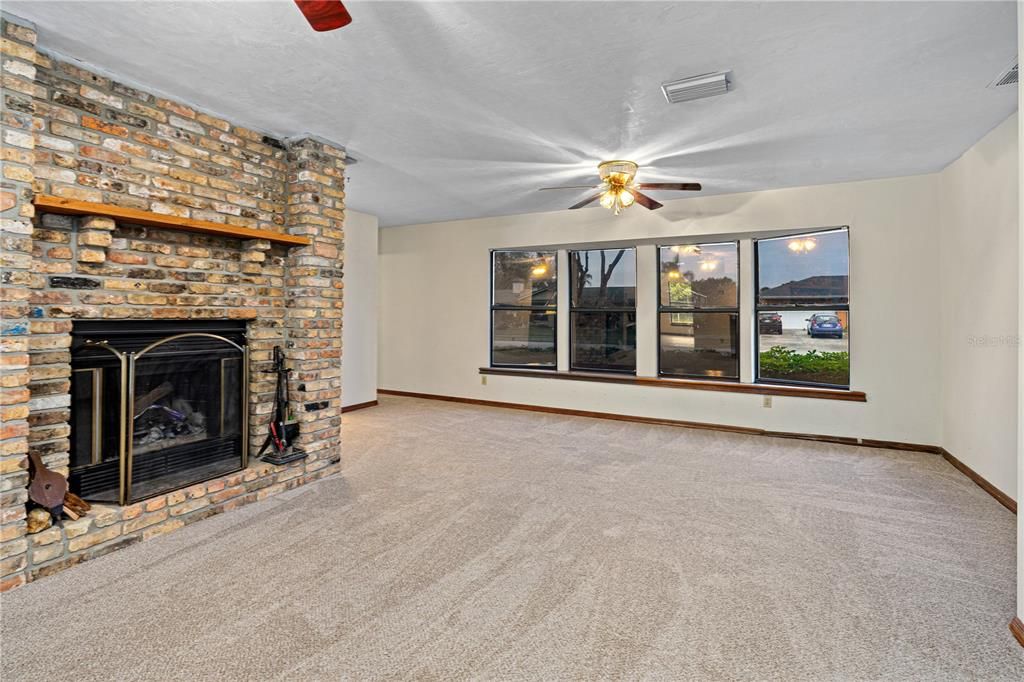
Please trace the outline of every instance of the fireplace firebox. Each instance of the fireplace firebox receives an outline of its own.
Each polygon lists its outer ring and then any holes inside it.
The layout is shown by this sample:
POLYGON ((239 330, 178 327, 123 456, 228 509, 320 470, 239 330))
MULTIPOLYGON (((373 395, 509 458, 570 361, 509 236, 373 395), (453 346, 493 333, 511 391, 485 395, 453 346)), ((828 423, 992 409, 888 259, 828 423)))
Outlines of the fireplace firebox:
POLYGON ((127 504, 242 469, 247 463, 248 352, 243 321, 78 321, 72 331, 72 381, 70 487, 77 495, 91 501, 127 504))

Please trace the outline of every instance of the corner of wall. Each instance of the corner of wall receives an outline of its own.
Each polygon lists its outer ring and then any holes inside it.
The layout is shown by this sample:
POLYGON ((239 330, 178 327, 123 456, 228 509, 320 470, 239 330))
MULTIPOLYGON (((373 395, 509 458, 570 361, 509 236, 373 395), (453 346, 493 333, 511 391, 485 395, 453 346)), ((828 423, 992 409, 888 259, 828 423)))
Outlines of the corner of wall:
POLYGON ((346 218, 345 253, 345 276, 346 304, 344 310, 343 346, 344 350, 342 406, 346 409, 371 404, 377 399, 378 371, 379 279, 379 222, 376 216, 356 211, 348 211, 346 218))
MULTIPOLYGON (((1024 336, 1024 232, 1024 191, 1019 195, 1018 218, 1018 364, 1017 389, 1018 400, 1017 409, 1017 484, 1018 492, 1024 490, 1024 346, 1019 342, 1024 336)), ((1020 624, 1024 619, 1024 515, 1018 514, 1017 521, 1017 618, 1016 623, 1020 624)), ((1024 110, 1024 87, 1018 85, 1018 171, 1024 178, 1024 117, 1020 115, 1024 110)), ((1018 35, 1018 64, 1024 57, 1024 0, 1018 0, 1017 7, 1018 35)))
POLYGON ((1019 280, 1021 266, 1011 244, 1019 240, 1018 117, 1011 114, 938 174, 936 205, 938 210, 940 330, 939 339, 941 366, 941 445, 1007 496, 1017 500, 1021 488, 1016 481, 1015 430, 1017 357, 1016 343, 1020 304, 1017 287, 1005 287, 1007 280, 1019 280), (985 305, 974 305, 973 291, 987 291, 985 305))

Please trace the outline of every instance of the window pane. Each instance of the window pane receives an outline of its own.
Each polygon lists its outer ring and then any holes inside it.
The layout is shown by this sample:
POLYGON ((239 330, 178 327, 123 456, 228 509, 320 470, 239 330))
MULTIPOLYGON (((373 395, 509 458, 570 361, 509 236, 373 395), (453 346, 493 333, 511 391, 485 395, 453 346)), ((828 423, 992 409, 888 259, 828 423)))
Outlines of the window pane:
POLYGON ((571 366, 576 369, 597 369, 627 371, 635 371, 636 335, 636 312, 573 312, 572 317, 572 340, 571 366))
POLYGON ((661 304, 665 306, 693 308, 704 308, 715 307, 738 308, 738 252, 736 243, 724 244, 686 245, 660 247, 660 278, 661 304))
POLYGON ((685 376, 725 378, 738 378, 738 315, 733 313, 661 313, 659 317, 660 345, 660 370, 662 374, 685 376))
POLYGON ((493 304, 515 306, 556 306, 556 258, 554 252, 512 251, 494 251, 493 256, 493 304))
POLYGON ((572 272, 572 305, 578 307, 634 307, 636 303, 636 292, 635 249, 618 249, 578 251, 570 252, 570 265, 572 272))
POLYGON ((850 328, 848 311, 811 311, 781 310, 759 312, 759 378, 764 379, 792 382, 822 384, 845 387, 849 386, 849 344, 850 328))
POLYGON ((556 366, 556 347, 555 343, 556 315, 553 311, 494 310, 492 314, 492 363, 496 365, 523 365, 556 366))
POLYGON ((762 240, 756 242, 758 261, 758 305, 762 307, 824 305, 844 305, 848 303, 849 248, 847 230, 762 240))

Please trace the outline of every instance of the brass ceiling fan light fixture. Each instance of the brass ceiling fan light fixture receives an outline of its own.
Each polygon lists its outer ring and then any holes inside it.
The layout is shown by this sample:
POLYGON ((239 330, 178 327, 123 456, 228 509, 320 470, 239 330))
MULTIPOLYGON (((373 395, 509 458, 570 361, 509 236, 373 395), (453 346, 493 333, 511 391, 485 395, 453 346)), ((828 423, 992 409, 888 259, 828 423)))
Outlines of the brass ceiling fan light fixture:
POLYGON ((599 199, 600 203, 604 208, 611 209, 616 216, 624 209, 634 204, 636 200, 634 192, 630 190, 639 165, 630 161, 615 160, 602 162, 598 167, 599 176, 607 188, 599 199))
POLYGON ((636 183, 635 178, 640 166, 633 161, 623 160, 602 161, 598 166, 598 174, 602 184, 595 185, 552 187, 542 188, 542 190, 580 189, 595 189, 599 191, 569 208, 572 210, 582 208, 596 201, 600 202, 602 207, 612 210, 616 216, 623 210, 637 203, 650 210, 660 209, 663 205, 638 190, 700 191, 703 187, 698 183, 636 183))

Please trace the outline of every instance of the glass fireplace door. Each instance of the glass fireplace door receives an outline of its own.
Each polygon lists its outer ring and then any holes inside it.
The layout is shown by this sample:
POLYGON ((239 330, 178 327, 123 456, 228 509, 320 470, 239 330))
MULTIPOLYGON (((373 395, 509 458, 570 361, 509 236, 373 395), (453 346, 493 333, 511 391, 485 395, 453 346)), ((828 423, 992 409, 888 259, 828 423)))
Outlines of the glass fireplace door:
POLYGON ((129 353, 129 385, 127 462, 129 474, 126 498, 132 502, 242 469, 245 457, 245 348, 214 334, 186 333, 155 342, 136 353, 129 353))
POLYGON ((240 470, 247 464, 248 353, 245 322, 232 320, 139 320, 116 321, 76 320, 72 329, 71 440, 69 484, 72 492, 90 501, 126 504, 240 470))
POLYGON ((90 343, 76 354, 76 364, 71 377, 71 449, 69 467, 69 481, 72 491, 86 496, 92 501, 117 504, 121 500, 122 462, 121 454, 124 449, 123 414, 123 398, 127 384, 126 356, 104 343, 90 343))

